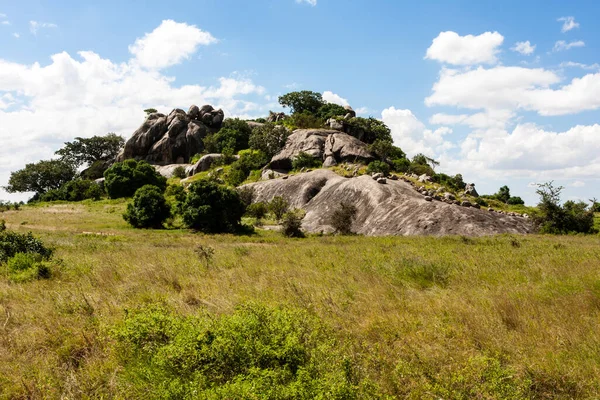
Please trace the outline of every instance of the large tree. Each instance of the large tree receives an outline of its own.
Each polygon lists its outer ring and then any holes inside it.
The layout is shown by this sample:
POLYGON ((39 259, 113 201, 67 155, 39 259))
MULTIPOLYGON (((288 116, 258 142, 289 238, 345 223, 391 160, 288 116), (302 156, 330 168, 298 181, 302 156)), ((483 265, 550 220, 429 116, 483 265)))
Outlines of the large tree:
POLYGON ((288 93, 278 98, 279 103, 284 107, 288 107, 293 114, 307 112, 311 114, 316 114, 325 103, 322 98, 321 93, 309 91, 299 91, 288 93))
POLYGON ((117 156, 125 141, 122 137, 113 133, 109 133, 104 136, 94 136, 90 138, 86 138, 76 137, 73 142, 66 142, 64 147, 55 153, 60 156, 63 161, 70 163, 77 168, 84 164, 91 165, 98 161, 111 161, 117 156))
POLYGON ((76 173, 75 167, 70 163, 60 160, 49 160, 45 161, 40 161, 36 163, 26 164, 25 168, 11 173, 8 186, 4 188, 8 193, 22 192, 34 192, 39 195, 54 189, 58 189, 64 184, 70 181, 75 177, 76 173))

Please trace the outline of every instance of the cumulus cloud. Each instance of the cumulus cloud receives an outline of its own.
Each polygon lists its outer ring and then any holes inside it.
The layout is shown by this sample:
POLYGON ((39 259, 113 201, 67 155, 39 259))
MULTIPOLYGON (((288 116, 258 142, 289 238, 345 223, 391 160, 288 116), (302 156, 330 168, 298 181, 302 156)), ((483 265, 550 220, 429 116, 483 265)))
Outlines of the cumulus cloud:
POLYGON ((517 42, 514 47, 511 48, 511 50, 519 53, 525 55, 530 55, 534 53, 536 46, 537 45, 531 45, 530 41, 525 41, 527 42, 517 42))
POLYGON ((184 23, 179 23, 172 20, 164 20, 155 30, 136 40, 134 44, 129 47, 129 52, 134 56, 137 63, 142 67, 152 69, 160 69, 177 64, 188 58, 195 53, 200 45, 209 45, 217 42, 217 39, 213 37, 210 33, 203 31, 195 26, 184 23))
POLYGON ((345 99, 338 95, 330 91, 325 91, 322 95, 324 101, 331 103, 337 104, 343 106, 348 106, 349 102, 345 99))
POLYGON ((317 0, 296 0, 296 3, 301 4, 307 4, 314 7, 315 6, 317 5, 317 0))
POLYGON ((564 33, 576 28, 579 28, 580 24, 576 22, 575 23, 575 18, 571 16, 567 16, 569 17, 562 17, 557 20, 558 21, 563 23, 561 30, 564 33))
POLYGON ((439 61, 445 63, 456 65, 495 64, 497 61, 497 55, 504 40, 503 36, 497 32, 486 32, 477 36, 471 35, 461 36, 455 32, 451 31, 446 31, 439 34, 433 41, 431 45, 427 50, 425 58, 439 61))
POLYGON ((562 68, 580 68, 586 70, 600 70, 600 64, 596 63, 592 64, 587 64, 568 61, 570 62, 564 62, 560 64, 561 69, 562 68))
POLYGON ((19 37, 20 39, 20 34, 15 32, 15 33, 12 34, 12 36, 18 39, 19 37))
POLYGON ((583 47, 585 47, 585 42, 581 41, 582 40, 576 41, 568 42, 561 40, 556 42, 553 48, 553 52, 557 52, 569 50, 572 48, 583 47))
POLYGON ((33 21, 33 20, 29 22, 30 31, 33 35, 37 35, 38 31, 41 29, 50 29, 59 27, 56 24, 52 23, 33 21))
MULTIPOLYGON (((81 51, 75 57, 66 52, 53 55, 49 63, 20 64, 0 59, 0 134, 2 142, 0 149, 0 186, 5 185, 10 172, 22 168, 25 163, 50 158, 63 143, 77 136, 86 137, 114 132, 128 138, 144 119, 143 109, 153 107, 162 112, 168 112, 175 107, 187 108, 192 104, 210 104, 223 109, 228 117, 252 118, 266 112, 256 100, 264 95, 265 89, 240 74, 220 78, 211 85, 177 85, 174 78, 163 74, 159 70, 142 68, 136 58, 120 64, 89 51, 81 51)), ((9 197, 0 191, 0 198, 9 197)))
POLYGON ((472 114, 461 114, 457 115, 453 114, 437 113, 430 118, 429 123, 435 125, 464 125, 476 130, 499 129, 505 129, 507 125, 515 115, 511 110, 487 110, 483 112, 472 114))
POLYGON ((571 185, 573 187, 580 188, 578 187, 583 187, 587 184, 583 181, 577 180, 578 181, 574 181, 571 185))
POLYGON ((427 106, 441 105, 463 107, 473 109, 505 109, 514 110, 518 109, 534 111, 542 115, 561 115, 572 114, 587 110, 594 110, 600 108, 600 73, 586 75, 580 78, 575 78, 569 83, 555 89, 551 87, 561 82, 561 78, 554 72, 539 68, 509 67, 499 66, 487 69, 482 67, 464 71, 450 69, 443 69, 438 80, 434 85, 432 95, 426 98, 425 102, 427 106))

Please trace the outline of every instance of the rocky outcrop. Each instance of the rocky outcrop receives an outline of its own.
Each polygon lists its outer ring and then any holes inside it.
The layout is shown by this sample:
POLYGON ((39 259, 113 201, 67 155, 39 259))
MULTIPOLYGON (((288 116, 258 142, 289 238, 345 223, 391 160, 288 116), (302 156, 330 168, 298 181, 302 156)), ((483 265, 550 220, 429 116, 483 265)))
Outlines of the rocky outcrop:
POLYGON ((475 184, 473 183, 469 183, 471 184, 466 184, 464 193, 465 195, 469 195, 475 197, 479 197, 479 196, 475 188, 475 184))
POLYGON ((323 161, 325 166, 331 166, 341 162, 347 161, 352 162, 358 160, 367 162, 374 159, 373 155, 368 151, 368 145, 351 136, 335 130, 319 129, 300 129, 293 132, 288 138, 285 146, 282 151, 273 157, 270 164, 272 168, 277 169, 288 170, 292 168, 292 161, 301 152, 307 153, 313 157, 323 161))
POLYGON ((208 134, 215 133, 221 128, 224 118, 223 110, 215 110, 211 105, 206 105, 200 108, 194 105, 186 112, 180 109, 175 109, 166 116, 160 113, 154 113, 149 115, 144 122, 126 143, 124 148, 118 156, 116 161, 121 161, 132 158, 145 160, 154 164, 162 165, 187 163, 191 157, 204 149, 203 140, 208 134))
MULTIPOLYGON (((215 162, 223 157, 223 155, 218 153, 210 153, 212 154, 207 154, 201 157, 194 165, 190 165, 186 170, 187 176, 192 176, 196 174, 201 172, 208 171, 215 162)), ((237 159, 240 157, 234 154, 233 158, 237 159)))
POLYGON ((187 171, 187 169, 191 167, 191 164, 171 164, 169 165, 154 165, 154 167, 159 174, 166 178, 173 178, 176 174, 176 170, 179 168, 183 168, 183 171, 187 171))
POLYGON ((287 118, 286 114, 282 112, 277 113, 270 111, 269 110, 269 115, 267 118, 267 122, 268 122, 272 123, 281 121, 287 118))
POLYGON ((254 188, 255 202, 267 202, 276 196, 282 196, 289 202, 291 207, 304 209, 306 213, 302 227, 309 232, 331 232, 332 228, 328 223, 328 219, 332 212, 337 209, 342 201, 349 202, 357 207, 357 217, 353 225, 353 231, 359 234, 375 236, 392 235, 455 235, 478 236, 508 233, 518 234, 531 232, 532 228, 528 219, 521 216, 496 213, 437 200, 430 196, 425 197, 417 192, 410 184, 402 180, 388 180, 384 185, 366 175, 354 178, 344 178, 329 170, 322 169, 283 178, 267 180, 245 186, 254 188))

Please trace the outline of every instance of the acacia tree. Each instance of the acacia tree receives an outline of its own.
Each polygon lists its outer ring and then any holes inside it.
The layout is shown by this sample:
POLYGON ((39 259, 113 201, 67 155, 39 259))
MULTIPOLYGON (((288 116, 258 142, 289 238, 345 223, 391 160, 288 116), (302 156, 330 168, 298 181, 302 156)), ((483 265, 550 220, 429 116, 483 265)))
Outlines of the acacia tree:
POLYGON ((70 163, 76 168, 84 164, 91 165, 96 162, 103 161, 103 162, 113 160, 118 154, 125 142, 122 137, 113 133, 109 133, 104 136, 94 136, 90 138, 86 138, 76 137, 73 142, 66 142, 64 147, 54 153, 60 156, 62 161, 70 163))
POLYGON ((323 100, 321 93, 310 91, 297 91, 283 95, 278 98, 279 103, 284 107, 290 108, 292 114, 307 112, 311 114, 316 114, 325 103, 323 100))
POLYGON ((9 180, 9 184, 4 188, 8 193, 23 192, 35 192, 38 196, 50 190, 58 189, 64 184, 70 181, 75 177, 76 173, 75 167, 70 163, 60 160, 46 160, 35 163, 26 164, 25 168, 11 173, 9 180))

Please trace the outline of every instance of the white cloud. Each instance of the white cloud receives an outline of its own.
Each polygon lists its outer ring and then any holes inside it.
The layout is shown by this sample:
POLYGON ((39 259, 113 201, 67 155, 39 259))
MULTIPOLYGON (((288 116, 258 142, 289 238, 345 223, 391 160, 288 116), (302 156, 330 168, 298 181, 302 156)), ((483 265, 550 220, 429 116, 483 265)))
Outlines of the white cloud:
MULTIPOLYGON (((167 76, 156 70, 141 68, 135 58, 122 64, 102 58, 94 52, 83 51, 74 57, 65 52, 53 55, 49 63, 20 64, 0 59, 0 154, 0 186, 6 185, 9 172, 23 167, 25 163, 50 158, 63 143, 77 136, 86 137, 113 132, 128 138, 144 119, 143 109, 153 107, 165 113, 176 107, 186 108, 193 104, 201 105, 208 104, 224 109, 226 117, 250 118, 266 114, 267 110, 254 101, 262 99, 265 89, 253 83, 251 79, 237 74, 221 78, 213 85, 176 85, 173 77, 167 76)), ((10 197, 0 190, 0 198, 10 197)))
POLYGON ((560 64, 561 69, 562 68, 572 68, 570 67, 576 68, 580 68, 586 70, 600 70, 600 64, 596 63, 592 64, 586 64, 574 62, 568 61, 570 62, 564 62, 560 64))
POLYGON ((564 33, 569 31, 575 28, 579 28, 580 24, 576 22, 575 23, 575 18, 571 16, 567 16, 569 17, 561 17, 556 21, 563 22, 563 24, 561 30, 564 33))
POLYGON ((367 115, 371 113, 371 109, 363 106, 364 107, 359 107, 354 111, 358 114, 356 115, 367 115))
POLYGON ((8 26, 11 25, 10 21, 6 20, 2 21, 0 23, 2 25, 8 26))
POLYGON ((569 50, 572 48, 581 47, 585 47, 585 42, 581 41, 582 40, 577 41, 573 41, 568 43, 563 40, 561 40, 556 42, 553 48, 553 52, 557 52, 569 50))
POLYGON ((331 103, 337 104, 343 106, 348 106, 349 102, 345 99, 338 95, 330 91, 325 91, 322 95, 324 101, 331 103))
POLYGON ((0 19, 3 18, 7 18, 7 15, 2 13, 0 13, 0 19))
POLYGON ((426 128, 424 124, 408 109, 398 109, 391 107, 382 111, 382 120, 391 130, 392 136, 395 144, 400 147, 408 154, 412 156, 418 153, 423 153, 430 156, 436 156, 453 147, 452 144, 444 139, 445 135, 452 133, 451 129, 447 127, 442 127, 433 131, 426 128))
POLYGON ((461 36, 452 31, 446 31, 439 34, 433 41, 431 45, 427 50, 425 58, 455 65, 493 64, 497 62, 497 55, 504 40, 503 36, 497 32, 486 32, 480 35, 476 36, 471 35, 461 36))
POLYGON ((296 3, 303 4, 307 4, 314 7, 315 6, 317 5, 317 0, 296 0, 296 3))
POLYGON ((576 181, 575 181, 570 185, 573 187, 580 188, 578 187, 583 187, 587 184, 585 182, 578 180, 576 181))
POLYGON ((486 111, 469 115, 467 114, 454 115, 441 113, 434 114, 429 120, 430 124, 437 125, 464 125, 477 130, 500 129, 504 129, 511 120, 515 116, 513 112, 509 110, 486 110, 486 111))
POLYGON ((172 20, 164 20, 155 30, 147 34, 142 38, 138 38, 133 45, 129 46, 129 51, 135 58, 138 64, 142 67, 153 69, 159 69, 171 66, 179 63, 188 58, 195 53, 200 45, 209 45, 217 42, 217 39, 213 37, 210 33, 203 31, 195 26, 184 23, 179 23, 172 20))
POLYGON ((30 28, 30 32, 35 35, 36 35, 39 30, 45 28, 51 29, 53 28, 57 28, 58 26, 57 25, 53 23, 49 23, 34 21, 30 21, 29 24, 30 28))
POLYGON ((20 34, 15 32, 15 33, 12 34, 12 36, 18 39, 19 37, 20 39, 20 34))
POLYGON ((535 51, 536 45, 533 45, 528 41, 524 42, 517 42, 514 47, 511 48, 511 50, 519 53, 525 55, 531 55, 535 51))
POLYGON ((559 115, 572 114, 587 110, 594 110, 600 108, 600 73, 586 75, 580 78, 573 79, 570 83, 555 89, 550 86, 560 83, 561 78, 554 72, 539 68, 534 69, 519 67, 509 67, 500 66, 487 69, 482 67, 465 71, 450 69, 443 69, 438 80, 433 87, 433 94, 424 100, 427 106, 440 105, 463 107, 473 109, 512 110, 517 109, 535 111, 542 115, 559 115))

